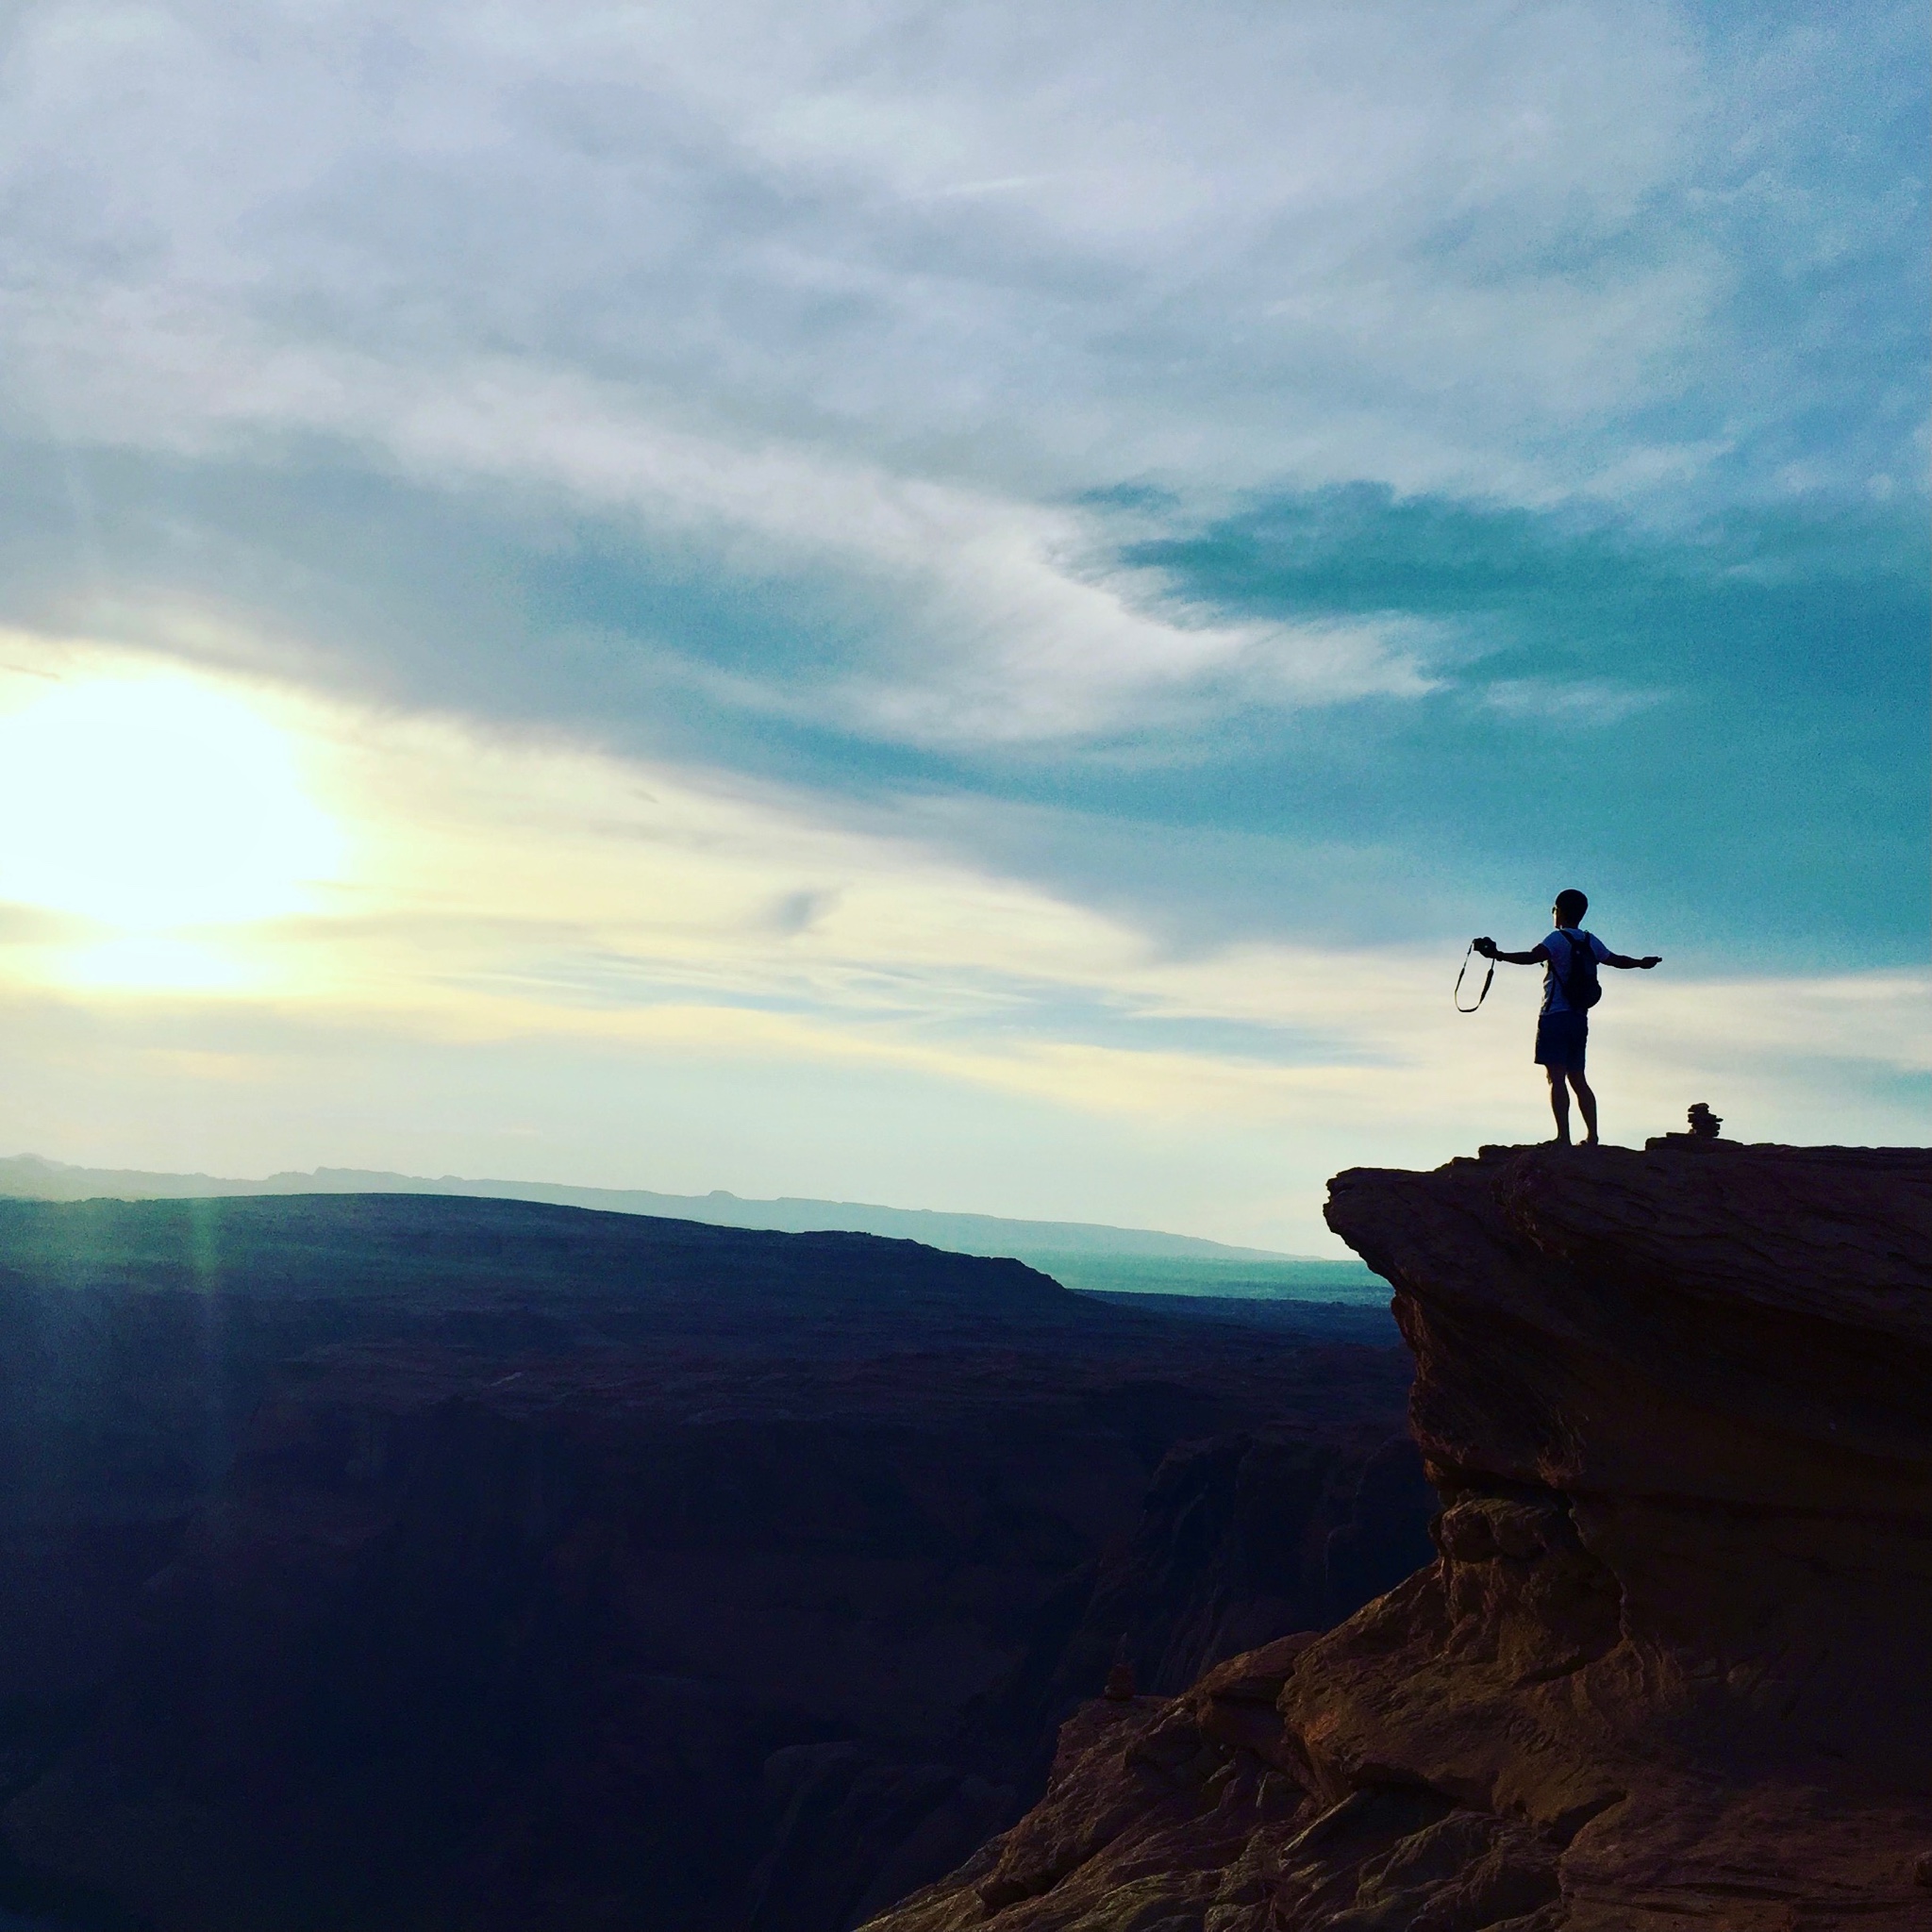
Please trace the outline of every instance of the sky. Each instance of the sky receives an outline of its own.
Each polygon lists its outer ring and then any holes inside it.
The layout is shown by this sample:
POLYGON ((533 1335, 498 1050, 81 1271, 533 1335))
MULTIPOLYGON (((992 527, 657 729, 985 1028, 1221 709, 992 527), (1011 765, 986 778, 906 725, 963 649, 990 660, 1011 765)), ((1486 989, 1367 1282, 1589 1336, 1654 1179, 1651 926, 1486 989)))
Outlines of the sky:
POLYGON ((1330 4, 49 4, 0 9, 0 1153, 239 1175, 323 1164, 1108 1221, 1319 1254, 1326 1175, 1546 1137, 1532 974, 1507 968, 1474 1017, 1449 1001, 1469 936, 1533 944, 1558 887, 1588 891, 1592 930, 1661 969, 1610 976, 1591 1041, 1607 1139, 1638 1145, 1707 1100, 1740 1139, 1922 1143, 1932 1105, 1932 570, 1927 570, 1927 33, 1915 5, 1330 4))

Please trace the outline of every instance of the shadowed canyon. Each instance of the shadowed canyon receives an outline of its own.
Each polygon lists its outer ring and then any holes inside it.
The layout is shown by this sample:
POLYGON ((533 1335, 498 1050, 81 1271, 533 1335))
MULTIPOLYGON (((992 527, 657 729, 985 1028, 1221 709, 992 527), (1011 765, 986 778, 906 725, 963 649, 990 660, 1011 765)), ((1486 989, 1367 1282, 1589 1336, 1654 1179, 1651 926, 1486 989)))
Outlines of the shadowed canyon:
POLYGON ((45 1924, 105 1928, 643 1928, 659 1932, 1781 1932, 1932 1924, 1932 1157, 1922 1151, 1747 1147, 1671 1138, 1643 1150, 1491 1149, 1431 1174, 1357 1169, 1333 1182, 1330 1224, 1393 1286, 1401 1348, 1364 1311, 1080 1296, 1024 1266, 860 1235, 768 1233, 515 1202, 359 1196, 0 1205, 7 1396, 3 1904, 45 1924))
POLYGON ((1201 1302, 1141 1307, 1075 1294, 1026 1267, 862 1235, 765 1233, 518 1202, 336 1195, 172 1202, 0 1203, 0 1371, 7 1378, 0 1763, 7 1801, 0 1903, 49 1924, 165 1928, 590 1926, 837 1932, 955 1866, 1040 1793, 1058 1723, 1124 1660, 1150 1690, 1179 1690, 1230 1652, 1347 1613, 1414 1568, 1434 1502, 1400 1422, 1409 1366, 1381 1311, 1201 1302))

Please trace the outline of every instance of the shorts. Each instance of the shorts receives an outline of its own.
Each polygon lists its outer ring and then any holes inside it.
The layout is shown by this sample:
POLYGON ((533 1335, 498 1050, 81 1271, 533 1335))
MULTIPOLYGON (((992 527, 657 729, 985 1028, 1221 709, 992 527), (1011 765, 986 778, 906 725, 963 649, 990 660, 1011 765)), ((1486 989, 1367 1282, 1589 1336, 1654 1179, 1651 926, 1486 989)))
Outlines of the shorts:
POLYGON ((1539 1017, 1534 1056, 1535 1064, 1580 1073, 1584 1071, 1588 1034, 1588 1014, 1573 1011, 1545 1012, 1539 1017))

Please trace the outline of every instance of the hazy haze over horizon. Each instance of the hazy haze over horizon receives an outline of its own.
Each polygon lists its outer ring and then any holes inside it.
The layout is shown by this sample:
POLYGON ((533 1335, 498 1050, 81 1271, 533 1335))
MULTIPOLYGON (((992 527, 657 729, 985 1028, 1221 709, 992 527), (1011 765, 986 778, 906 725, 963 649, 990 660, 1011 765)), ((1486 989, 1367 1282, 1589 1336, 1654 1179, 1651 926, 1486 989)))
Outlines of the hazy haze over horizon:
POLYGON ((1922 1141, 1932 1087, 1927 736, 1925 23, 1916 7, 1574 5, 822 7, 95 5, 46 0, 0 27, 0 1143, 90 1166, 254 1174, 318 1165, 912 1204, 1328 1253, 1321 1182, 1344 1165, 1424 1162, 1548 1131, 1528 1044, 1536 975, 1507 969, 1474 1020, 1446 997, 1470 933, 1529 945, 1557 887, 1583 885, 1601 935, 1666 967, 1609 980, 1591 1050, 1609 1139, 1638 1142, 1707 1099, 1741 1140, 1922 1141))

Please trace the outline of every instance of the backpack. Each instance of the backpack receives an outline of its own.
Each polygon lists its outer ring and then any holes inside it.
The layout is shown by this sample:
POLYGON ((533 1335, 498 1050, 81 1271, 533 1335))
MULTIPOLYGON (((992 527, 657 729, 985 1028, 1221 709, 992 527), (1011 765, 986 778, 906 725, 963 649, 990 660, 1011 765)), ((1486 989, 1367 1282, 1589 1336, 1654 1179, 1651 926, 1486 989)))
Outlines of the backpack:
POLYGON ((1567 969, 1559 973, 1553 960, 1548 969, 1572 1010, 1583 1013, 1599 1002, 1603 993, 1595 957, 1588 932, 1567 931, 1563 935, 1568 942, 1569 958, 1567 969))

